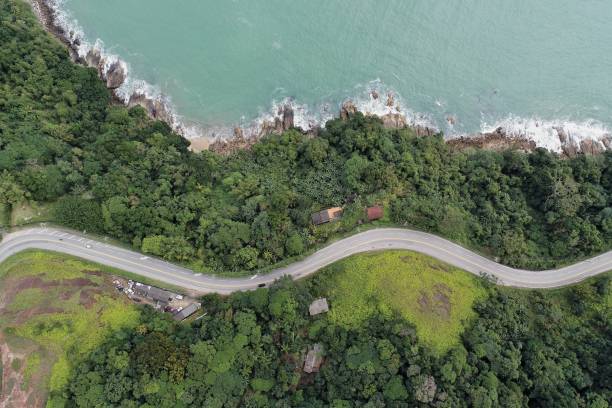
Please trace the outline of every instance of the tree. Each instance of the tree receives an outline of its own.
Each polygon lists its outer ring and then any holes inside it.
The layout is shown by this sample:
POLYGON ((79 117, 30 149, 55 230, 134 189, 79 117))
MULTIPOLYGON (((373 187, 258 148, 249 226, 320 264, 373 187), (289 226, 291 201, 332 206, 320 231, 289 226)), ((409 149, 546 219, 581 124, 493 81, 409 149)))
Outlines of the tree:
POLYGON ((102 211, 100 206, 95 200, 88 200, 75 196, 66 196, 59 200, 54 207, 54 217, 57 222, 79 230, 85 230, 93 232, 103 232, 103 224, 102 211))
POLYGON ((11 207, 22 202, 27 196, 26 192, 17 183, 15 179, 9 172, 5 170, 0 173, 0 203, 5 204, 11 207))

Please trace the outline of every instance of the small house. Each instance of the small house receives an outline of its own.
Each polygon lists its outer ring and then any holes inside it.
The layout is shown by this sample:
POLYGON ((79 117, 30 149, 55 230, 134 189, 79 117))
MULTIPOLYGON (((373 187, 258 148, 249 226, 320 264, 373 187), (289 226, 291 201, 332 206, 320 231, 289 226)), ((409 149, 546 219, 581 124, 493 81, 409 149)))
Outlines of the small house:
POLYGON ((143 283, 136 282, 133 287, 133 292, 139 296, 151 299, 155 301, 160 302, 167 303, 173 300, 176 295, 173 293, 153 286, 147 285, 141 284, 143 283))
POLYGON ((339 207, 330 208, 325 210, 320 211, 316 213, 312 214, 312 220, 313 224, 318 225, 330 222, 338 219, 341 217, 343 210, 339 207))
POLYGON ((326 298, 319 298, 321 299, 317 299, 310 304, 309 308, 309 312, 310 316, 314 316, 319 314, 324 313, 329 311, 329 307, 326 298))
POLYGON ((318 372, 322 363, 323 359, 323 350, 322 346, 317 342, 308 352, 305 359, 303 371, 307 373, 311 373, 318 372))
POLYGON ((181 321, 187 318, 192 315, 198 310, 202 307, 200 303, 193 303, 191 304, 175 314, 174 314, 173 318, 177 321, 181 321))
POLYGON ((384 214, 384 210, 382 206, 374 206, 372 207, 368 207, 366 210, 368 220, 371 221, 377 220, 383 218, 384 214))

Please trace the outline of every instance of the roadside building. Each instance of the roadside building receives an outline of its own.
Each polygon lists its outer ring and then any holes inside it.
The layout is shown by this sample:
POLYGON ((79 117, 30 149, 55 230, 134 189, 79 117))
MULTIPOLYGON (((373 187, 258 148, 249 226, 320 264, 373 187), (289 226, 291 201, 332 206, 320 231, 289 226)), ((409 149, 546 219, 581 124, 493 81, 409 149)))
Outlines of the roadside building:
POLYGON ((311 347, 306 356, 303 370, 307 373, 311 373, 318 372, 323 361, 323 347, 318 342, 311 347))
POLYGON ((329 310, 328 302, 327 302, 326 298, 319 298, 321 299, 317 299, 310 304, 309 308, 309 312, 310 316, 314 316, 319 314, 328 312, 329 310))
POLYGON ((382 206, 374 206, 366 209, 367 217, 369 221, 372 221, 377 220, 383 218, 384 214, 384 210, 382 206))
POLYGON ((177 321, 181 321, 187 318, 192 315, 198 310, 202 307, 200 303, 193 303, 191 304, 175 314, 174 314, 173 318, 177 321))
POLYGON ((176 294, 156 287, 137 282, 133 285, 132 289, 136 295, 150 299, 159 302, 164 303, 168 303, 175 298, 176 294))
POLYGON ((312 220, 313 224, 318 225, 330 222, 338 219, 341 217, 343 210, 339 207, 330 208, 325 210, 320 211, 316 213, 312 214, 312 220))

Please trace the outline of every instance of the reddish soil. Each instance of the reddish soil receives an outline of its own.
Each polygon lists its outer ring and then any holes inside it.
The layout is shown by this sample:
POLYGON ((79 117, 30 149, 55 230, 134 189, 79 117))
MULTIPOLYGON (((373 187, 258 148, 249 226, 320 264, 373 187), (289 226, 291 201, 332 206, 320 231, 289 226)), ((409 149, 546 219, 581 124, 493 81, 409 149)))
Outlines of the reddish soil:
POLYGON ((92 281, 84 278, 66 279, 55 281, 46 281, 38 277, 26 277, 19 280, 19 283, 15 286, 15 290, 18 291, 25 289, 32 288, 48 288, 61 286, 70 287, 79 287, 92 286, 97 287, 99 285, 92 281))
POLYGON ((91 309, 96 302, 96 295, 100 295, 104 292, 102 290, 92 289, 85 289, 80 292, 79 303, 88 309, 91 309))
MULTIPOLYGON (((27 352, 18 352, 11 349, 0 332, 0 348, 2 367, 3 366, 0 393, 0 408, 42 407, 45 403, 44 396, 36 394, 33 387, 28 387, 23 390, 21 386, 24 382, 24 374, 27 352), (19 370, 13 369, 13 362, 17 360, 21 361, 19 370)), ((36 379, 31 378, 30 384, 36 379)))

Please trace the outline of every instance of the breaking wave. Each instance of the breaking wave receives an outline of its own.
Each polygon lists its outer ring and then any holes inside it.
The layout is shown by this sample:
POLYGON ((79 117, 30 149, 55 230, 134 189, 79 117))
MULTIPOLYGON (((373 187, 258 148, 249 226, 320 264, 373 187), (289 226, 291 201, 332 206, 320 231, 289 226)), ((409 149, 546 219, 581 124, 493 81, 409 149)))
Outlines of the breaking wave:
POLYGON ((563 145, 569 143, 580 147, 580 142, 586 140, 592 140, 606 147, 607 139, 611 137, 611 132, 605 125, 598 121, 592 119, 579 122, 568 120, 545 120, 536 117, 532 118, 525 118, 509 115, 509 116, 492 124, 482 123, 481 128, 481 133, 489 133, 501 128, 506 135, 510 136, 523 138, 534 141, 536 146, 545 148, 551 151, 557 152, 561 152, 563 145), (561 141, 563 137, 566 139, 565 143, 561 141))
MULTIPOLYGON (((118 89, 114 90, 115 96, 127 105, 133 96, 137 95, 161 105, 167 114, 167 120, 172 128, 188 139, 204 138, 210 141, 218 138, 227 139, 233 137, 235 127, 240 127, 245 138, 257 136, 266 123, 273 123, 277 118, 281 120, 284 108, 289 107, 293 110, 294 125, 308 131, 318 127, 323 127, 328 120, 338 116, 342 103, 334 102, 324 102, 315 107, 308 106, 292 98, 287 98, 272 102, 269 110, 260 112, 259 116, 254 119, 244 118, 238 123, 228 126, 210 126, 183 118, 177 112, 169 96, 163 94, 159 88, 131 75, 129 64, 116 55, 107 51, 102 40, 98 39, 92 42, 87 36, 77 20, 69 13, 64 0, 43 0, 52 12, 53 23, 63 31, 64 36, 81 59, 85 60, 90 51, 97 51, 101 57, 101 70, 104 75, 112 66, 119 63, 127 77, 118 89)), ((611 139, 610 130, 600 122, 593 120, 578 122, 567 120, 545 120, 538 118, 526 118, 510 115, 505 118, 491 123, 481 122, 480 133, 489 133, 499 129, 509 136, 525 138, 534 141, 538 147, 543 147, 556 152, 562 152, 562 136, 579 147, 581 140, 591 139, 605 146, 604 141, 611 139)), ((409 126, 427 127, 436 130, 443 130, 449 138, 474 135, 456 132, 454 128, 455 116, 451 115, 439 125, 432 115, 413 111, 405 106, 402 96, 386 86, 379 78, 368 83, 356 86, 351 101, 357 110, 367 115, 402 115, 409 126)), ((442 106, 442 102, 436 101, 437 106, 442 106)))

